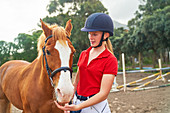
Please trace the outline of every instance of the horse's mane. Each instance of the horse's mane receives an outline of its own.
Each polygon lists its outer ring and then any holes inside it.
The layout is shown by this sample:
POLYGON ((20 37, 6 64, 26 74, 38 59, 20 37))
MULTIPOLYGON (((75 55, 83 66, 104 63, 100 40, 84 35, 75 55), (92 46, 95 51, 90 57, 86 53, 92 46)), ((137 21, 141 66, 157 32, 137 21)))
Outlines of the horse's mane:
MULTIPOLYGON (((52 29, 52 34, 54 38, 55 41, 59 40, 60 43, 66 45, 65 41, 66 43, 66 34, 67 36, 65 29, 64 28, 59 26, 55 24, 56 25, 52 25, 48 27, 51 29, 52 29)), ((46 39, 44 32, 43 32, 38 39, 37 49, 38 51, 38 59, 42 54, 42 49, 45 43, 45 39, 46 39)))

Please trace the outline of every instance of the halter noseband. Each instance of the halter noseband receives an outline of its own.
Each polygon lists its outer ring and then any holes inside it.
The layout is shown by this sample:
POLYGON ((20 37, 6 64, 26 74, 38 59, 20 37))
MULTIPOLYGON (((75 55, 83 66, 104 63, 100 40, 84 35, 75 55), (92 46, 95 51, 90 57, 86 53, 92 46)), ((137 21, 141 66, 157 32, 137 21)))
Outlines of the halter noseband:
MULTIPOLYGON (((66 72, 67 70, 70 71, 70 75, 72 79, 72 72, 73 72, 71 68, 69 67, 61 67, 57 69, 56 69, 53 71, 52 72, 50 68, 49 68, 46 56, 45 49, 46 48, 45 44, 47 43, 48 39, 49 39, 53 36, 51 35, 47 37, 45 41, 44 47, 42 48, 43 52, 43 55, 45 59, 45 63, 47 64, 45 64, 48 75, 51 82, 51 84, 54 88, 54 84, 52 79, 55 75, 57 73, 62 71, 66 72), (50 73, 51 73, 51 74, 50 75, 50 73)), ((66 37, 69 39, 70 39, 68 36, 66 37)))

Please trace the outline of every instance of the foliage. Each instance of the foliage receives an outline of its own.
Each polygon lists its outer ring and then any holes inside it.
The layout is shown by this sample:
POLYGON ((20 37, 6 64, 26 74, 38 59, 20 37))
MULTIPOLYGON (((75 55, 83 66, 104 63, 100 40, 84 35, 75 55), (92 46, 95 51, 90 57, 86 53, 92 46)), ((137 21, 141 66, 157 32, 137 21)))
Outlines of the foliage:
POLYGON ((76 52, 74 56, 74 61, 75 63, 78 61, 79 55, 81 52, 89 47, 89 42, 87 37, 87 33, 83 32, 81 32, 81 29, 84 25, 86 19, 89 15, 93 13, 98 12, 108 13, 106 8, 104 8, 103 4, 98 0, 80 0, 82 1, 76 0, 54 0, 50 2, 50 5, 48 5, 48 10, 51 9, 56 10, 52 12, 49 12, 49 14, 54 13, 58 11, 59 14, 56 16, 51 16, 53 17, 46 16, 43 20, 48 23, 51 24, 57 23, 57 24, 61 26, 65 26, 65 23, 70 19, 72 19, 73 28, 71 38, 72 43, 76 50, 76 52), (54 9, 51 6, 55 5, 54 2, 55 2, 59 3, 54 7, 59 7, 63 9, 67 7, 68 7, 67 3, 71 3, 74 4, 70 7, 69 7, 67 12, 65 13, 62 11, 64 10, 54 9))
MULTIPOLYGON (((159 1, 151 0, 142 0, 144 4, 139 5, 139 10, 135 12, 135 17, 128 21, 128 25, 129 29, 128 31, 123 29, 124 28, 119 28, 114 30, 114 36, 110 37, 111 43, 112 41, 115 56, 119 59, 121 68, 121 52, 125 53, 126 59, 126 63, 130 65, 133 63, 134 58, 138 58, 140 64, 142 69, 142 63, 146 64, 151 63, 152 58, 153 59, 152 63, 155 68, 157 59, 161 57, 164 62, 165 60, 168 64, 168 59, 167 54, 170 49, 170 8, 170 0, 157 0, 159 1)), ((51 16, 47 16, 42 20, 51 25, 56 23, 60 26, 65 26, 66 22, 70 19, 72 19, 73 28, 71 38, 72 43, 76 50, 74 61, 75 65, 78 60, 79 56, 81 52, 89 47, 89 42, 88 38, 87 33, 81 31, 81 29, 84 25, 86 19, 89 15, 93 13, 98 12, 108 13, 107 10, 99 0, 51 0, 47 6, 47 10, 51 16)), ((4 41, 0 41, 0 64, 1 64, 9 60, 16 59, 26 60, 32 62, 36 58, 37 54, 37 39, 43 31, 39 30, 32 33, 32 35, 27 34, 23 33, 19 33, 15 39, 14 43, 10 42, 8 43, 4 41)))
POLYGON ((151 0, 146 0, 148 1, 142 0, 146 2, 144 5, 141 5, 139 6, 140 14, 139 11, 136 11, 136 17, 129 21, 128 23, 129 29, 130 27, 130 32, 133 32, 132 36, 130 39, 131 41, 131 38, 135 37, 135 45, 134 45, 136 53, 138 52, 142 53, 147 50, 152 50, 153 52, 153 67, 155 67, 155 61, 157 61, 156 58, 158 55, 160 51, 165 51, 166 49, 169 50, 169 41, 170 43, 169 36, 170 35, 169 32, 168 27, 169 23, 169 19, 167 19, 169 14, 170 6, 170 1, 166 0, 161 0, 157 1, 151 0))
POLYGON ((19 36, 14 39, 14 42, 10 42, 8 43, 4 41, 0 41, 0 65, 1 65, 7 61, 12 60, 25 60, 31 62, 37 57, 37 40, 40 35, 43 32, 40 30, 33 32, 33 34, 31 35, 23 33, 19 33, 18 35, 19 36))
POLYGON ((3 63, 9 60, 10 58, 10 47, 9 46, 10 44, 4 41, 0 41, 0 63, 3 63))

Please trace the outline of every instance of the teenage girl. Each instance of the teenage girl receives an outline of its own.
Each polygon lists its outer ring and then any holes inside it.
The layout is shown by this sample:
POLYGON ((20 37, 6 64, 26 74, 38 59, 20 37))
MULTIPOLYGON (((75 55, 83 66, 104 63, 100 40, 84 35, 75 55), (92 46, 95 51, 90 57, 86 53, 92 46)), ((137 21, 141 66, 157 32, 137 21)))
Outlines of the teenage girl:
POLYGON ((111 113, 107 99, 109 93, 111 89, 114 79, 114 78, 117 74, 118 66, 117 60, 113 53, 112 46, 110 41, 108 38, 113 35, 113 23, 111 18, 107 14, 101 13, 94 13, 88 17, 85 23, 85 25, 81 30, 81 31, 88 32, 88 36, 90 43, 91 46, 86 50, 81 53, 79 59, 78 64, 78 68, 74 83, 73 83, 75 90, 75 95, 73 100, 73 104, 69 105, 61 106, 56 102, 57 107, 65 111, 71 111, 71 113, 111 113))

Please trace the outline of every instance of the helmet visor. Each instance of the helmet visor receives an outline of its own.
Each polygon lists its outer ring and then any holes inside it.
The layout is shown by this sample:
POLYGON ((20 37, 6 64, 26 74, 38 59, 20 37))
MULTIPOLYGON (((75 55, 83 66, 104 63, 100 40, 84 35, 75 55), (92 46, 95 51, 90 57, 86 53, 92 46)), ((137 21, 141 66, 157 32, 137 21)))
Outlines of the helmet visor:
POLYGON ((100 31, 99 29, 88 29, 84 27, 84 28, 81 29, 81 31, 87 32, 100 31))

